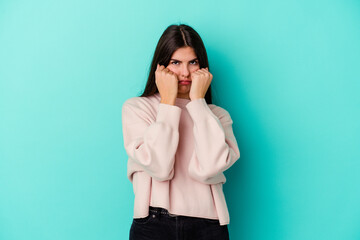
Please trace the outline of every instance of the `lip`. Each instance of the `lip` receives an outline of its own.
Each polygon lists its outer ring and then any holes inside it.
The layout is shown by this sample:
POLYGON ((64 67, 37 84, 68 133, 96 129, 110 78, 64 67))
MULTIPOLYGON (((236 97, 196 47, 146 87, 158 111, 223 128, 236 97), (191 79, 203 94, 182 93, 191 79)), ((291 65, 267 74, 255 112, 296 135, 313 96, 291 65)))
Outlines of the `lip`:
POLYGON ((186 85, 191 84, 191 81, 189 80, 181 80, 180 79, 179 84, 186 85))

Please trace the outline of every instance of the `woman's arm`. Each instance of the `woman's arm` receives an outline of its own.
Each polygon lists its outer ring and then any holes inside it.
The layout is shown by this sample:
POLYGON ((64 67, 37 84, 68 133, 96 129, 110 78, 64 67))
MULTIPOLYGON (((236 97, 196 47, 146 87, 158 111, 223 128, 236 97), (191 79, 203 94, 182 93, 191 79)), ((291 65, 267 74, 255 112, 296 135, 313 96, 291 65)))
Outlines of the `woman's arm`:
POLYGON ((176 106, 162 103, 159 103, 157 115, 155 121, 151 119, 150 114, 141 108, 135 102, 127 100, 123 105, 122 110, 123 136, 125 149, 129 157, 128 168, 128 178, 132 180, 132 174, 140 169, 148 173, 150 176, 159 181, 165 181, 173 178, 174 172, 173 168, 175 160, 175 154, 177 150, 179 139, 179 132, 178 130, 181 112, 181 108, 176 106))
POLYGON ((234 137, 232 126, 233 121, 232 120, 229 113, 224 109, 219 107, 216 108, 216 116, 207 104, 204 98, 199 98, 188 103, 186 107, 194 123, 193 129, 195 145, 195 151, 189 165, 189 173, 191 177, 203 183, 210 184, 224 183, 226 180, 223 172, 232 166, 240 157, 240 153, 235 136, 234 137))

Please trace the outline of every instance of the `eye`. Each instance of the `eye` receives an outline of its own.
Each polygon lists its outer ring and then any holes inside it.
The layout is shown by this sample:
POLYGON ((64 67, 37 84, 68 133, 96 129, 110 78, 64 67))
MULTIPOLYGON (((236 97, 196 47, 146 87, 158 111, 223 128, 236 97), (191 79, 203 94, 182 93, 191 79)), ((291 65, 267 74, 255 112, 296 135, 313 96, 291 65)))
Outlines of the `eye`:
POLYGON ((191 65, 195 65, 198 64, 198 61, 196 60, 189 62, 193 64, 191 65))
POLYGON ((177 61, 173 61, 172 64, 176 65, 180 62, 177 61))

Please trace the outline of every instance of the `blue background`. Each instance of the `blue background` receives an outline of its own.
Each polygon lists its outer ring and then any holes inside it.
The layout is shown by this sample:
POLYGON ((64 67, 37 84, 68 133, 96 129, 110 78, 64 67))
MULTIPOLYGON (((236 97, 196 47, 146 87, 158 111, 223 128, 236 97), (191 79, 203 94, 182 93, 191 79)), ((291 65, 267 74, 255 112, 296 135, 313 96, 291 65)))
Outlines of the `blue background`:
POLYGON ((134 197, 131 184, 126 175, 127 158, 122 139, 121 106, 126 99, 140 94, 144 88, 151 59, 158 39, 169 24, 187 23, 200 33, 207 48, 213 80, 214 103, 228 110, 234 121, 234 131, 241 153, 239 161, 225 172, 227 179, 224 189, 231 218, 229 228, 231 239, 258 240, 360 240, 360 96, 360 2, 356 0, 311 0, 193 1, 89 1, 1 0, 0 5, 0 240, 127 239, 132 219, 134 197))

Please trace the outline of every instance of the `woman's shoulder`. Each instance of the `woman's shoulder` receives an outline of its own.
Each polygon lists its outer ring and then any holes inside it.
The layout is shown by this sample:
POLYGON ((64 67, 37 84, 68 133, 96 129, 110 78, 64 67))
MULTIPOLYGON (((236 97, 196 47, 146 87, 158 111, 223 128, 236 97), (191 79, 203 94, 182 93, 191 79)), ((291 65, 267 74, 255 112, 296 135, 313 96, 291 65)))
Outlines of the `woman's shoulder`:
POLYGON ((122 108, 130 108, 133 110, 138 111, 155 112, 160 101, 160 98, 155 94, 153 95, 147 96, 145 97, 141 96, 137 96, 129 98, 123 103, 122 108))
POLYGON ((159 98, 158 94, 152 94, 154 95, 146 96, 137 96, 129 98, 125 101, 123 105, 132 105, 137 106, 135 105, 152 104, 156 104, 160 102, 160 98, 159 98))

